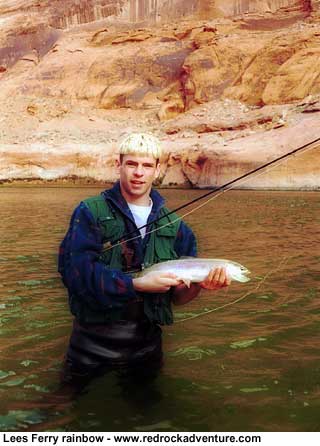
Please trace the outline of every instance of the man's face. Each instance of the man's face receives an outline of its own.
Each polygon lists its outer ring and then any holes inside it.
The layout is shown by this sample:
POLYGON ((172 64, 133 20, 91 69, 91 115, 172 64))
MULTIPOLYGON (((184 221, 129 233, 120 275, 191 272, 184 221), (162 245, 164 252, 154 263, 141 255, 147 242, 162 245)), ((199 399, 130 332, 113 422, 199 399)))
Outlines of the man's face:
POLYGON ((122 156, 122 161, 118 161, 118 165, 120 176, 120 184, 124 196, 128 201, 132 200, 143 199, 144 197, 148 197, 152 186, 152 182, 156 179, 160 172, 160 165, 154 157, 141 155, 128 154, 122 156))

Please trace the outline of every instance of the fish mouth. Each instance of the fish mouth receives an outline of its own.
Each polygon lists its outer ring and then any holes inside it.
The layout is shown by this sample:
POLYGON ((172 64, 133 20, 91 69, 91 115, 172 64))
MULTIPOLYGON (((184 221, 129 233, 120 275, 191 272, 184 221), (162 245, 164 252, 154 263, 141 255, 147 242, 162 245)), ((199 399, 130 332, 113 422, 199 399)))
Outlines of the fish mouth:
POLYGON ((249 270, 245 267, 241 267, 240 271, 240 275, 238 276, 236 280, 243 283, 250 281, 251 279, 251 278, 247 276, 251 274, 251 271, 249 270))
POLYGON ((240 278, 238 278, 238 281, 244 283, 249 282, 251 279, 247 276, 243 276, 240 278))

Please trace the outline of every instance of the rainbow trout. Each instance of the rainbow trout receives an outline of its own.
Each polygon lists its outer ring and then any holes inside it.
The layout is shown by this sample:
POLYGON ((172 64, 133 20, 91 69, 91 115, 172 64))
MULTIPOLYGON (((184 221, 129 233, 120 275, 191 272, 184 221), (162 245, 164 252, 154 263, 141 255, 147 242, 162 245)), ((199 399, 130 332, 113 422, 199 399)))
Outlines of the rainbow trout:
POLYGON ((229 260, 221 259, 197 258, 182 258, 180 259, 161 262, 153 265, 143 270, 139 275, 140 276, 152 271, 156 271, 164 273, 170 272, 174 274, 184 282, 189 288, 191 282, 201 282, 208 276, 209 272, 212 268, 225 267, 227 276, 232 280, 240 282, 246 282, 250 280, 250 278, 246 276, 251 273, 247 268, 238 263, 229 260))

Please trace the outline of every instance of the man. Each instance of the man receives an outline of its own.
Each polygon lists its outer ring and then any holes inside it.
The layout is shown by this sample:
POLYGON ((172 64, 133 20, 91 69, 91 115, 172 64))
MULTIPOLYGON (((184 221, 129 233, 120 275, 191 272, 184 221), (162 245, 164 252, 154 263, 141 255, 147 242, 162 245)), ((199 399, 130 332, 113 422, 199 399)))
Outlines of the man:
POLYGON ((176 215, 167 216, 168 211, 164 206, 164 200, 158 192, 152 189, 152 184, 160 172, 161 147, 158 140, 152 135, 135 133, 128 136, 120 146, 120 156, 117 162, 119 181, 110 189, 105 191, 99 196, 84 200, 74 211, 68 231, 60 247, 59 268, 64 283, 68 290, 70 307, 75 319, 64 368, 64 380, 82 384, 98 373, 116 369, 125 371, 140 377, 160 368, 162 360, 161 333, 160 325, 167 325, 173 322, 171 303, 184 304, 196 297, 201 288, 215 290, 230 284, 224 269, 212 270, 203 283, 193 284, 188 289, 174 274, 150 272, 141 277, 132 274, 151 264, 184 256, 196 256, 196 241, 192 232, 184 222, 178 220, 176 215), (151 225, 141 229, 147 222, 155 222, 151 225), (121 238, 122 243, 111 244, 121 238))

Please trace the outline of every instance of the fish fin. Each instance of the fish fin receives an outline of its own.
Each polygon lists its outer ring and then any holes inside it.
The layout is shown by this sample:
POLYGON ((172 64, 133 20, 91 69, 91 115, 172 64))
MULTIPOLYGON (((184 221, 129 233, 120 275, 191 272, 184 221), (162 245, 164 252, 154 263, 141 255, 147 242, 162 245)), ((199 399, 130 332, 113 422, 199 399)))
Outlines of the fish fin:
POLYGON ((190 288, 191 282, 190 280, 186 279, 181 279, 185 285, 189 288, 190 288))

